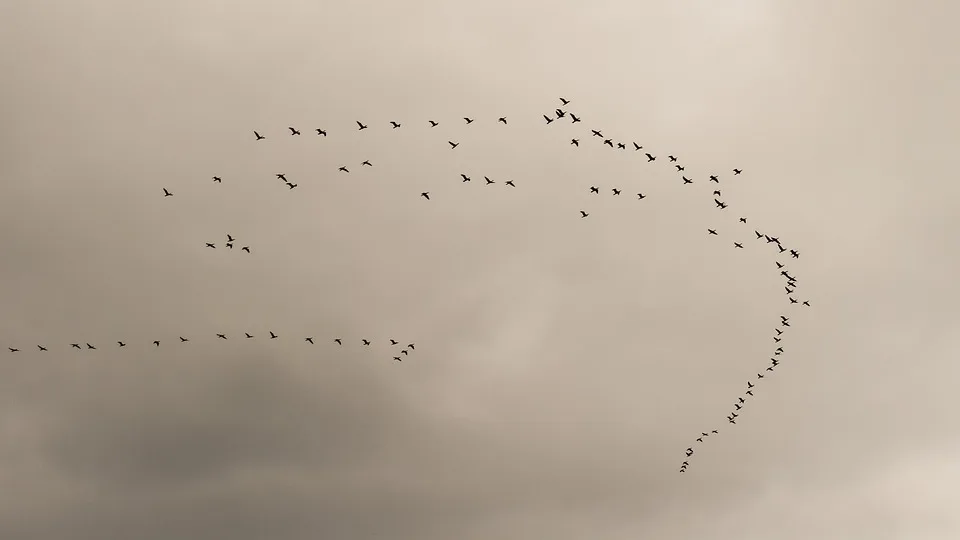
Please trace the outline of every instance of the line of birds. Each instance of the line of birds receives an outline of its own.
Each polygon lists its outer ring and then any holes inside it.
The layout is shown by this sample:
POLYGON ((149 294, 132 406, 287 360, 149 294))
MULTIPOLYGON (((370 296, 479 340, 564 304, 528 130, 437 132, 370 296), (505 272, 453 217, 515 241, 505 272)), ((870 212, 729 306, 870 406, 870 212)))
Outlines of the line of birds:
MULTIPOLYGON (((639 155, 646 158, 645 163, 655 163, 659 157, 633 140, 628 143, 605 136, 602 130, 591 128, 586 136, 590 140, 597 140, 601 146, 606 146, 613 150, 627 151, 630 147, 635 152, 645 151, 639 155)), ((779 364, 784 350, 780 344, 783 338, 784 330, 790 326, 788 317, 781 315, 774 341, 777 346, 771 355, 770 364, 764 371, 773 372, 779 364)), ((789 303, 810 307, 809 299, 801 301, 794 296, 798 281, 786 269, 782 262, 775 261, 781 276, 786 279, 785 288, 789 303)), ((557 107, 549 114, 541 114, 547 125, 556 125, 561 118, 570 118, 570 126, 582 122, 582 118, 573 112, 557 107)), ((787 252, 791 258, 798 259, 800 255, 798 250, 784 247, 779 238, 754 230, 757 240, 764 240, 775 247, 779 256, 787 252)), ((739 412, 753 394, 755 385, 752 380, 747 382, 746 391, 738 397, 733 410, 726 418, 729 424, 735 425, 739 412)), ((665 163, 672 166, 684 186, 694 184, 695 179, 675 155, 669 154, 665 163)), ((714 173, 707 175, 707 184, 719 184, 710 195, 717 210, 727 210, 730 206, 722 197, 720 176, 714 173)), ((685 450, 687 460, 682 461, 680 472, 685 472, 689 466, 689 460, 694 454, 694 444, 685 450)), ((719 434, 719 428, 701 432, 695 443, 701 443, 712 434, 719 434)), ((741 238, 733 240, 733 249, 745 249, 746 241, 741 238)), ((297 184, 288 181, 285 175, 281 173, 276 175, 290 189, 296 188, 297 184)), ((570 146, 580 149, 583 138, 570 138, 570 146)), ((600 187, 591 185, 587 194, 600 195, 600 187)), ((289 136, 301 136, 300 130, 290 125, 289 136)), ((315 128, 316 135, 325 137, 329 134, 325 128, 315 128)), ((707 228, 707 235, 719 236, 718 227, 707 228)), ((357 131, 364 131, 371 127, 357 120, 357 131)), ((400 129, 403 124, 390 120, 389 125, 392 130, 400 129)), ((610 189, 611 196, 620 196, 623 190, 615 187, 610 189)), ((469 182, 473 179, 465 173, 460 173, 460 182, 469 182)), ((265 136, 254 130, 255 141, 267 140, 265 136)), ((448 139, 450 150, 457 149, 460 143, 448 139)), ((431 191, 420 192, 422 199, 431 200, 431 191)), ((739 168, 732 168, 733 177, 741 175, 744 171, 739 168)), ((495 123, 508 125, 507 117, 499 117, 495 123)), ((464 124, 469 125, 475 122, 475 118, 463 117, 464 124)), ((587 210, 579 210, 581 219, 591 216, 587 210)), ((427 120, 431 129, 440 125, 438 121, 427 120)), ((560 97, 561 107, 566 107, 571 101, 560 97)), ((484 175, 485 186, 497 183, 484 175)), ((636 200, 645 200, 647 195, 638 191, 636 200)), ((374 165, 368 160, 361 162, 361 167, 371 167, 374 165)), ((337 172, 350 173, 349 169, 342 164, 337 172)), ((740 216, 738 221, 742 225, 747 224, 748 218, 740 216)), ((517 187, 511 179, 502 183, 511 187, 517 187)), ((758 382, 764 378, 764 373, 757 373, 758 382)), ((164 187, 164 197, 173 195, 164 187)), ((220 177, 214 177, 214 182, 221 183, 220 177)))
MULTIPOLYGON (((415 349, 415 343, 410 343, 405 346, 401 347, 393 358, 396 361, 402 361, 401 354, 405 357, 409 356, 415 349)), ((80 350, 98 350, 97 346, 87 342, 81 343, 70 343, 68 348, 80 350)), ((359 342, 364 346, 368 347, 372 345, 373 341, 362 337, 359 342)), ((331 343, 335 343, 339 346, 343 346, 344 342, 343 338, 337 337, 330 340, 331 343)), ((215 339, 222 340, 228 340, 227 334, 221 333, 215 333, 215 339)), ((303 341, 311 345, 315 345, 315 338, 311 336, 309 337, 304 337, 303 341)), ((388 339, 389 343, 391 347, 396 347, 400 345, 400 341, 393 339, 388 339)), ((191 339, 178 335, 179 343, 186 343, 191 341, 191 339)), ((128 343, 124 341, 116 341, 118 348, 128 347, 128 343)), ((280 336, 273 331, 269 331, 269 339, 278 339, 280 336)), ((35 345, 40 352, 49 352, 48 348, 42 345, 35 345)), ((243 339, 254 339, 255 336, 245 331, 243 339)), ((161 340, 155 340, 150 343, 156 348, 160 348, 161 340)), ((21 352, 21 349, 14 347, 7 347, 11 353, 21 352)))
MULTIPOLYGON (((235 240, 231 234, 227 234, 227 239, 224 245, 229 249, 233 249, 235 240)), ((206 242, 205 244, 207 248, 215 249, 217 244, 210 242, 206 242)), ((247 253, 251 253, 249 246, 243 246, 239 249, 247 253)))

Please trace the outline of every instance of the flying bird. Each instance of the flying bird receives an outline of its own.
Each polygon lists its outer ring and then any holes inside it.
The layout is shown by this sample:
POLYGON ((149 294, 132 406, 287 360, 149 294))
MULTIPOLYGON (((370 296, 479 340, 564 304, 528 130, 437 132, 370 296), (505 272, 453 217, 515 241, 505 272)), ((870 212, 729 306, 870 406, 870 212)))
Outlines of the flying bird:
POLYGON ((488 178, 489 177, 484 176, 485 182, 486 180, 486 185, 489 185, 495 183, 495 182, 488 178))
POLYGON ((710 175, 709 178, 710 181, 717 183, 719 183, 718 179, 716 175, 710 175))
POLYGON ((216 334, 217 337, 224 340, 227 340, 227 337, 223 334, 216 334))
POLYGON ((595 186, 591 186, 590 188, 590 192, 593 193, 599 194, 599 188, 595 186))
POLYGON ((797 250, 791 249, 790 252, 794 259, 795 258, 799 258, 799 254, 797 250))
POLYGON ((313 339, 312 337, 307 337, 306 336, 305 341, 311 343, 309 344, 314 344, 313 339))
POLYGON ((396 356, 392 358, 397 361, 402 361, 402 359, 400 357, 396 356))
POLYGON ((85 343, 87 348, 87 349, 94 350, 97 348, 88 343, 85 343))
POLYGON ((641 193, 638 193, 638 199, 641 200, 645 198, 646 196, 641 193))
POLYGON ((254 131, 255 137, 256 135, 256 140, 260 140, 265 139, 265 137, 261 135, 256 131, 254 131))
POLYGON ((734 174, 737 175, 741 174, 742 171, 738 169, 733 169, 734 174))
POLYGON ((734 244, 735 248, 739 248, 743 249, 743 245, 735 242, 734 244))
POLYGON ((430 192, 422 192, 421 195, 421 197, 426 198, 424 199, 430 200, 429 193, 430 192))
POLYGON ((251 335, 250 334, 245 332, 245 337, 248 339, 255 337, 251 335))
POLYGON ((470 118, 466 117, 463 117, 463 118, 466 122, 468 124, 472 123, 474 120, 470 118))
POLYGON ((372 343, 370 341, 366 339, 362 339, 363 345, 368 346, 372 343))
POLYGON ((432 120, 429 120, 429 122, 431 125, 431 127, 435 127, 439 124, 438 123, 432 120))
POLYGON ((356 121, 357 125, 358 123, 359 129, 357 130, 362 130, 367 128, 369 126, 367 126, 363 124, 359 121, 356 121))
POLYGON ((543 115, 543 117, 546 121, 547 124, 554 122, 552 121, 554 120, 546 115, 543 115))
POLYGON ((399 343, 399 342, 393 339, 391 339, 389 340, 391 345, 398 345, 399 343))
POLYGON ((215 249, 215 245, 212 243, 206 243, 206 247, 213 248, 215 249))
POLYGON ((334 338, 334 342, 338 343, 337 344, 342 346, 342 340, 340 338, 336 338, 335 340, 334 338))
POLYGON ((284 173, 275 174, 276 178, 279 179, 284 182, 287 182, 287 180, 284 173))
POLYGON ((612 148, 614 147, 612 141, 612 139, 606 139, 602 142, 605 144, 611 147, 612 148))
POLYGON ((213 182, 220 183, 222 183, 222 179, 221 178, 217 176, 213 176, 212 178, 213 182))
POLYGON ((368 160, 364 160, 361 164, 361 166, 372 166, 372 163, 368 160))
POLYGON ((572 122, 570 123, 574 123, 579 122, 581 121, 579 117, 578 117, 572 113, 570 113, 570 115, 572 122))
POLYGON ((648 162, 651 162, 655 160, 657 158, 649 153, 645 153, 646 157, 648 158, 648 162))
POLYGON ((508 185, 512 187, 516 187, 512 180, 509 180, 505 182, 505 185, 508 185))
POLYGON ((154 340, 156 341, 153 341, 153 344, 157 347, 159 347, 160 343, 158 340, 154 340))
POLYGON ((341 166, 338 170, 344 172, 349 173, 349 171, 345 166, 341 166))
POLYGON ((643 148, 643 147, 639 145, 635 142, 632 143, 635 149, 635 151, 637 151, 643 148))
POLYGON ((571 139, 571 145, 579 146, 579 140, 577 139, 571 139))
POLYGON ((507 121, 505 117, 500 117, 498 120, 498 122, 500 122, 506 125, 507 123, 507 121))
POLYGON ((316 131, 318 135, 327 136, 327 132, 325 130, 318 128, 314 131, 316 131))
POLYGON ((809 301, 804 301, 803 300, 802 305, 809 307, 810 307, 810 305, 809 301))
POLYGON ((244 246, 240 249, 243 251, 250 253, 250 248, 248 246, 244 246))
POLYGON ((451 147, 451 149, 455 149, 459 144, 451 141, 448 141, 448 143, 451 147))
POLYGON ((570 103, 570 101, 565 99, 566 98, 560 97, 560 100, 564 106, 570 103))
POLYGON ((278 337, 274 332, 270 331, 270 339, 276 339, 278 337))
POLYGON ((402 125, 398 123, 393 121, 390 121, 390 123, 394 129, 398 128, 402 125))
POLYGON ((740 217, 739 220, 742 223, 747 223, 747 219, 744 217, 740 217))
POLYGON ((415 348, 414 343, 410 343, 406 346, 410 349, 413 350, 415 350, 415 348))
POLYGON ((670 162, 676 162, 677 160, 677 158, 676 157, 672 155, 668 155, 668 158, 670 162))
POLYGON ((718 235, 718 234, 715 230, 711 229, 707 229, 709 234, 714 235, 718 235))
POLYGON ((676 167, 678 172, 681 172, 685 170, 684 166, 676 165, 674 166, 676 167))
POLYGON ((189 341, 188 339, 181 336, 179 336, 179 338, 181 342, 185 342, 189 341))
POLYGON ((682 176, 683 183, 686 184, 691 184, 694 182, 691 180, 684 176, 682 176))
POLYGON ((462 182, 468 182, 472 179, 463 173, 459 174, 462 178, 462 182))
POLYGON ((600 130, 591 130, 594 137, 595 136, 600 137, 602 138, 603 136, 600 130))
POLYGON ((581 217, 584 218, 588 217, 589 214, 581 210, 580 213, 581 213, 581 217))
POLYGON ((613 195, 619 195, 621 194, 621 190, 617 189, 618 188, 614 188, 612 189, 613 195))
POLYGON ((19 349, 13 348, 8 347, 9 351, 15 353, 15 352, 19 352, 19 349))
POLYGON ((164 197, 168 197, 174 195, 170 192, 165 188, 163 188, 164 196, 164 197))
POLYGON ((298 185, 299 184, 289 183, 288 181, 287 185, 289 189, 293 189, 297 187, 298 185))
POLYGON ((47 348, 44 347, 40 345, 37 345, 40 351, 47 351, 47 348))

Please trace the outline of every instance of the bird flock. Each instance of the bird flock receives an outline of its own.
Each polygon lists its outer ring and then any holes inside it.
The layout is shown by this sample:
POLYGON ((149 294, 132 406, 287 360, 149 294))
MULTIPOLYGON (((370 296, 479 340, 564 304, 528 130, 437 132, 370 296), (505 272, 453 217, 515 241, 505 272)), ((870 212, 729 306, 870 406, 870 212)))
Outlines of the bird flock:
MULTIPOLYGON (((410 343, 402 347, 400 341, 393 339, 387 339, 392 354, 396 354, 391 358, 399 362, 410 355, 415 349, 415 343, 410 343)), ((71 349, 82 350, 98 350, 97 346, 88 342, 79 342, 63 345, 71 349)), ((344 346, 345 338, 336 337, 323 340, 340 347, 344 346)), ((177 338, 168 340, 178 344, 191 343, 193 339, 178 335, 177 338)), ((169 341, 165 340, 156 340, 142 344, 147 347, 159 348, 162 342, 169 341)), ((373 340, 360 337, 358 345, 364 347, 369 347, 373 345, 373 340)), ((230 339, 226 333, 214 333, 211 339, 225 341, 230 339)), ((312 345, 317 344, 316 338, 312 336, 302 337, 302 342, 312 345)), ((236 338, 247 340, 256 339, 255 335, 244 331, 241 335, 236 338)), ((128 341, 119 340, 115 342, 117 348, 128 348, 128 341)), ((280 339, 279 335, 271 330, 265 338, 271 340, 280 339)), ((40 344, 35 346, 40 353, 49 351, 48 347, 40 344)), ((18 347, 8 347, 10 353, 22 352, 18 347)))
MULTIPOLYGON (((787 309, 797 306, 808 308, 811 301, 798 295, 799 282, 787 267, 787 261, 801 258, 799 250, 787 246, 768 231, 762 232, 748 225, 748 218, 740 214, 735 221, 728 217, 730 205, 723 197, 721 187, 729 178, 717 172, 702 174, 702 183, 708 186, 718 222, 722 219, 730 219, 730 227, 717 225, 706 229, 705 234, 711 237, 728 236, 732 249, 746 249, 750 242, 758 249, 765 248, 771 255, 770 271, 776 270, 783 281, 787 309)), ((677 176, 678 186, 691 186, 701 182, 701 178, 686 171, 686 167, 676 155, 668 154, 660 158, 660 153, 633 140, 623 140, 605 135, 602 129, 582 128, 581 116, 568 109, 572 101, 561 97, 559 106, 547 113, 541 113, 546 129, 556 129, 564 123, 579 132, 573 133, 568 146, 575 150, 590 144, 637 156, 640 162, 650 167, 667 166, 669 171, 677 176)), ((780 313, 774 325, 768 365, 746 381, 726 417, 725 430, 735 426, 741 412, 760 389, 765 378, 773 374, 785 356, 785 339, 791 327, 791 317, 780 313)), ((722 430, 718 425, 701 432, 684 451, 685 457, 679 468, 680 473, 686 472, 697 448, 722 430)), ((623 189, 615 186, 603 188, 591 184, 584 194, 589 198, 605 194, 615 197, 622 196, 623 189)), ((476 129, 475 123, 483 126, 483 120, 466 116, 452 122, 468 129, 476 129)), ((518 188, 513 179, 501 181, 482 176, 482 185, 499 184, 512 189, 518 188)), ((274 176, 290 190, 297 189, 298 183, 281 171, 274 176)), ((453 152, 460 148, 459 137, 439 137, 438 146, 446 138, 446 148, 453 152)), ((265 144, 275 136, 266 136, 259 130, 252 130, 252 143, 265 144)), ((403 130, 408 124, 389 120, 376 125, 391 130, 403 130)), ((393 356, 393 360, 400 361, 415 349, 412 343, 393 356)), ((302 137, 302 130, 290 125, 281 137, 302 137)), ((315 136, 324 138, 335 131, 325 127, 312 128, 315 136)), ((374 129, 371 124, 357 120, 354 131, 363 132, 374 129)), ((429 131, 446 124, 428 118, 423 126, 429 131)), ((506 116, 489 119, 489 124, 507 126, 509 122, 506 116)), ((340 164, 334 173, 351 174, 351 164, 340 164)), ((234 248, 235 238, 227 233, 224 245, 228 250, 234 248)), ((435 201, 430 190, 420 192, 419 197, 426 201, 435 201)), ((579 212, 580 219, 590 218, 591 214, 586 204, 579 212)), ((475 181, 469 174, 460 173, 458 180, 463 183, 475 181)), ((737 177, 745 172, 739 168, 731 168, 728 177, 737 177)), ((362 169, 374 166, 370 160, 364 160, 356 166, 362 169)), ((646 201, 648 194, 637 192, 635 201, 646 201)), ((163 198, 173 197, 174 193, 164 186, 163 198)), ((217 242, 205 242, 207 248, 217 249, 217 242)), ((343 339, 335 338, 328 342, 342 346, 343 339)), ((220 185, 224 179, 214 174, 213 182, 220 185)), ((250 246, 243 245, 240 250, 251 254, 250 246)), ((215 339, 226 340, 226 334, 216 334, 215 339)), ((70 343, 71 348, 82 349, 80 343, 70 343)), ((304 341, 313 345, 313 337, 304 337, 304 341)), ((371 342, 363 338, 361 346, 370 346, 371 342)), ((397 347, 400 342, 390 339, 391 347, 397 347)), ((159 348, 161 341, 155 340, 152 345, 159 348)), ((96 349, 92 344, 85 343, 87 349, 96 349)), ((253 335, 245 334, 243 339, 253 339, 253 335)), ((278 339, 272 331, 268 339, 278 339)), ((179 337, 180 344, 190 339, 179 337)), ((18 352, 18 348, 10 347, 10 352, 18 352)), ((121 348, 127 345, 122 342, 116 342, 121 348)), ((43 352, 46 347, 36 346, 43 352)))

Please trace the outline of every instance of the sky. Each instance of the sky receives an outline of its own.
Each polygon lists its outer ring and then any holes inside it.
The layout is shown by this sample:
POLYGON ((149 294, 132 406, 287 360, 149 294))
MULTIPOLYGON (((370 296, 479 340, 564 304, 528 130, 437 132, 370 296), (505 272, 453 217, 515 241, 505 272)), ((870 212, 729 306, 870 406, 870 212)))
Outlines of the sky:
POLYGON ((348 2, 175 0, 142 3, 11 0, 0 7, 0 251, 0 537, 7 539, 452 539, 954 539, 959 531, 960 423, 958 381, 960 188, 955 180, 960 68, 956 2, 695 0, 591 2, 348 2), (777 371, 760 382, 782 313, 791 319, 777 371), (788 305, 775 260, 797 278, 796 296, 812 306, 788 305), (734 426, 724 420, 748 380, 759 383, 734 426), (563 96, 582 122, 545 122, 563 96), (752 230, 776 236, 801 257, 784 259, 752 230), (590 129, 629 147, 623 151, 605 147, 590 129), (690 445, 697 447, 685 474, 677 471, 690 445), (396 363, 399 348, 412 341, 417 347, 396 363), (713 188, 730 207, 716 209, 713 188), (700 431, 720 432, 694 444, 700 431))

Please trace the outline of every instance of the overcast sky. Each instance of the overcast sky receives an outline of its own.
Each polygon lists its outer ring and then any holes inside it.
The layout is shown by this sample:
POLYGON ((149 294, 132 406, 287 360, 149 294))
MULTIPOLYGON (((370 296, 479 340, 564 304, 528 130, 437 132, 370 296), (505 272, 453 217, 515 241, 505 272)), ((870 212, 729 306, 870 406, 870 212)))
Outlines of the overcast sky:
POLYGON ((695 0, 613 2, 295 1, 170 0, 159 2, 12 0, 0 7, 0 366, 0 538, 12 540, 497 539, 956 539, 959 531, 960 433, 958 269, 957 97, 960 93, 956 2, 695 0), (762 382, 733 427, 724 418, 747 382, 767 366, 780 314, 791 317, 780 368, 762 382), (774 261, 784 261, 811 307, 789 306, 774 261), (583 122, 544 123, 563 95, 583 122), (802 256, 785 260, 752 230, 773 234, 802 256), (720 429, 697 448, 687 473, 676 470, 697 433, 720 429), (390 338, 417 346, 400 364, 390 338), (626 152, 605 147, 590 129, 628 145, 626 152), (720 189, 728 209, 716 209, 711 190, 720 189))

